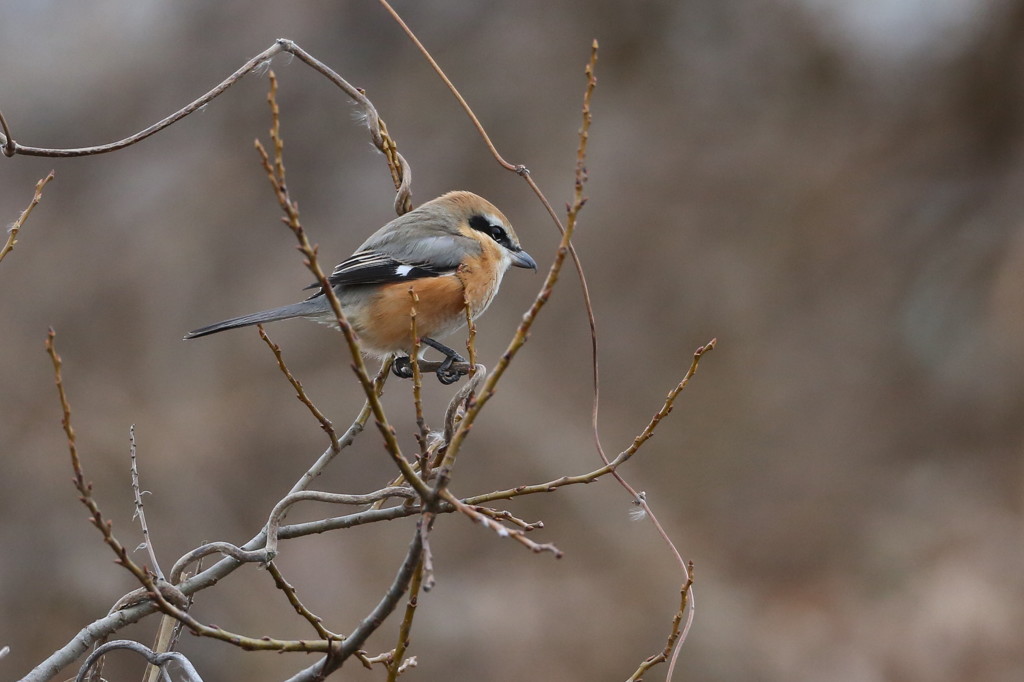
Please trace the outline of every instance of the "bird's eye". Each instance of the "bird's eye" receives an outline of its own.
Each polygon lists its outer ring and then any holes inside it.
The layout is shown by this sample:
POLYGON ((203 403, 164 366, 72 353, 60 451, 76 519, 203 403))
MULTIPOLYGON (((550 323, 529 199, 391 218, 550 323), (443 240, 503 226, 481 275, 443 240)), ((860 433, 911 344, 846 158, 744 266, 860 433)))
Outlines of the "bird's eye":
POLYGON ((496 242, 506 248, 512 249, 512 245, 507 232, 501 225, 492 223, 489 219, 481 215, 475 215, 470 218, 469 223, 471 228, 488 235, 496 242))

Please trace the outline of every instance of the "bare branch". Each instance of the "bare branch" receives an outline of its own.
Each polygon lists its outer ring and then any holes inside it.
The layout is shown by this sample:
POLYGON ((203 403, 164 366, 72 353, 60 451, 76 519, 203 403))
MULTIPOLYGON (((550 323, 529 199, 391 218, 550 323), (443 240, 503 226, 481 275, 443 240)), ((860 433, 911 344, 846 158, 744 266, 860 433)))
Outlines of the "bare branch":
POLYGON ((463 285, 464 308, 468 335, 466 344, 468 359, 468 363, 471 367, 471 371, 475 371, 477 366, 475 342, 476 336, 476 327, 472 308, 469 296, 469 289, 463 285))
POLYGON ((3 154, 9 158, 15 154, 16 146, 11 135, 8 123, 2 113, 0 111, 0 130, 2 130, 3 138, 3 154))
POLYGON ((80 500, 90 512, 90 521, 100 530, 105 542, 115 554, 119 563, 131 572, 158 599, 162 599, 150 573, 136 564, 131 560, 125 547, 113 535, 111 522, 105 520, 101 511, 92 494, 92 485, 86 482, 77 448, 75 433, 71 423, 71 410, 64 387, 61 369, 62 360, 55 348, 55 332, 51 327, 45 342, 46 349, 51 359, 59 399, 62 411, 62 423, 67 439, 74 475, 73 482, 80 495, 80 500))
POLYGON ((692 614, 692 596, 691 589, 693 582, 693 567, 692 562, 688 565, 687 578, 680 590, 680 605, 672 620, 670 633, 667 639, 666 644, 662 651, 645 659, 634 673, 628 678, 626 682, 639 682, 646 671, 658 664, 664 662, 675 649, 666 679, 671 680, 675 661, 680 649, 676 646, 677 640, 681 646, 686 631, 680 627, 685 614, 692 614))
POLYGON ((415 532, 405 559, 399 569, 390 587, 375 608, 365 617, 344 642, 332 646, 330 652, 324 659, 289 678, 288 682, 311 682, 322 679, 342 666, 345 660, 362 646, 370 635, 376 631, 395 607, 408 588, 420 559, 422 552, 422 538, 419 528, 415 532))
POLYGON ((438 76, 457 100, 482 138, 485 144, 499 163, 508 170, 524 175, 530 173, 525 166, 510 164, 502 158, 483 127, 467 102, 426 48, 386 0, 379 0, 380 3, 402 29, 427 61, 438 76))
POLYGON ((540 544, 526 537, 525 531, 518 528, 510 528, 502 524, 487 514, 481 512, 474 506, 466 504, 458 499, 447 490, 439 492, 443 498, 458 511, 466 515, 474 521, 493 531, 500 537, 510 537, 526 547, 535 553, 550 552, 557 558, 561 558, 563 554, 553 543, 540 544))
MULTIPOLYGON (((409 596, 404 616, 399 628, 398 640, 387 667, 388 673, 387 682, 395 682, 402 669, 405 652, 409 644, 412 623, 418 604, 419 592, 424 580, 424 575, 426 571, 425 560, 429 555, 429 547, 424 537, 424 554, 413 575, 409 590, 409 596)), ((421 533, 426 533, 429 523, 421 523, 420 528, 421 533)))
MULTIPOLYGON (((336 451, 333 446, 329 447, 292 487, 290 492, 295 492, 306 489, 316 477, 320 475, 326 467, 341 450, 349 446, 364 429, 365 425, 371 414, 371 408, 368 399, 363 405, 359 413, 347 430, 339 439, 339 447, 336 451)), ((389 375, 392 359, 388 358, 382 365, 373 381, 374 393, 379 397, 382 393, 384 385, 389 375)))
POLYGON ((107 153, 128 147, 166 128, 208 104, 249 73, 262 71, 274 56, 282 52, 290 53, 325 77, 344 92, 360 106, 373 143, 385 156, 397 191, 394 208, 400 215, 411 210, 411 171, 406 161, 399 153, 376 109, 364 93, 300 47, 292 40, 279 38, 272 46, 248 60, 244 65, 204 95, 158 122, 126 138, 110 144, 70 149, 56 149, 35 147, 18 144, 14 139, 6 119, 0 112, 0 127, 4 136, 2 151, 5 156, 24 155, 52 157, 73 157, 107 153))
POLYGON ((101 657, 110 651, 117 649, 123 649, 132 651, 144 657, 151 664, 164 670, 172 663, 177 663, 184 674, 187 682, 202 682, 202 678, 187 657, 177 652, 157 653, 140 643, 129 640, 116 640, 105 644, 97 648, 85 661, 76 678, 76 682, 82 682, 93 666, 101 657))
POLYGON ((191 551, 179 559, 172 568, 170 575, 172 582, 177 583, 186 567, 201 558, 215 553, 219 553, 243 563, 267 563, 273 560, 277 554, 280 521, 291 506, 299 501, 315 501, 333 504, 362 505, 394 497, 412 499, 417 496, 411 488, 399 487, 389 487, 364 495, 341 494, 316 491, 299 491, 291 493, 277 503, 271 512, 265 530, 265 539, 260 549, 248 550, 226 542, 216 542, 208 543, 191 551))
POLYGON ((331 421, 316 407, 306 393, 300 381, 294 377, 284 361, 282 352, 279 346, 272 341, 266 332, 262 324, 257 325, 260 337, 267 345, 275 356, 278 366, 296 391, 297 397, 309 410, 315 419, 319 422, 321 427, 327 434, 331 442, 331 448, 340 453, 341 446, 336 432, 331 421))
MULTIPOLYGON (((274 562, 269 562, 267 566, 268 571, 275 581, 275 586, 283 592, 290 603, 297 613, 310 623, 321 639, 332 641, 344 641, 344 637, 328 630, 323 626, 321 618, 308 609, 299 598, 295 588, 286 580, 278 567, 274 562)), ((373 661, 362 651, 357 651, 353 653, 360 660, 367 669, 371 669, 373 661)))
POLYGON ((297 613, 309 622, 321 639, 328 640, 342 640, 341 636, 331 632, 323 626, 322 619, 311 612, 299 599, 294 587, 287 582, 274 562, 269 562, 267 566, 268 571, 273 578, 278 589, 285 593, 286 597, 297 613))
POLYGON ((143 140, 200 109, 248 74, 258 69, 275 55, 285 50, 287 41, 278 40, 274 45, 253 57, 227 78, 211 90, 188 105, 144 129, 126 138, 109 144, 69 149, 56 149, 35 147, 17 144, 6 126, 4 131, 7 138, 5 153, 9 157, 16 154, 33 156, 56 157, 78 157, 106 153, 125 148, 143 140))
POLYGON ((144 492, 141 488, 137 463, 137 456, 135 436, 135 426, 133 423, 130 428, 130 457, 131 483, 135 504, 135 515, 139 520, 143 536, 143 544, 150 558, 155 574, 160 581, 164 580, 164 576, 157 559, 146 520, 142 498, 144 492))
POLYGON ((8 229, 8 234, 7 239, 4 245, 0 250, 0 261, 2 261, 6 255, 12 251, 17 242, 17 237, 20 230, 36 205, 39 203, 42 197, 42 190, 54 177, 54 172, 52 169, 47 176, 41 179, 36 183, 33 197, 29 204, 22 212, 18 218, 8 229))
POLYGON ((277 542, 279 535, 279 522, 285 511, 292 505, 301 501, 315 501, 333 504, 360 505, 370 504, 379 500, 395 497, 399 497, 407 499, 416 499, 417 495, 411 488, 403 487, 387 487, 366 495, 358 495, 331 493, 316 491, 302 491, 290 494, 277 503, 271 513, 267 526, 267 539, 265 551, 271 558, 276 555, 277 542))
POLYGON ((506 521, 519 527, 526 532, 544 528, 544 523, 541 521, 534 523, 527 522, 513 515, 507 510, 498 510, 487 507, 474 505, 469 505, 473 510, 497 521, 506 521))
POLYGON ((419 445, 418 466, 420 473, 425 474, 427 469, 425 465, 427 457, 427 438, 429 430, 424 417, 422 399, 422 369, 419 363, 421 348, 421 341, 418 331, 418 320, 417 305, 420 299, 411 285, 407 291, 411 300, 410 313, 410 331, 413 344, 410 356, 410 364, 412 372, 413 398, 415 418, 418 429, 416 438, 419 445))

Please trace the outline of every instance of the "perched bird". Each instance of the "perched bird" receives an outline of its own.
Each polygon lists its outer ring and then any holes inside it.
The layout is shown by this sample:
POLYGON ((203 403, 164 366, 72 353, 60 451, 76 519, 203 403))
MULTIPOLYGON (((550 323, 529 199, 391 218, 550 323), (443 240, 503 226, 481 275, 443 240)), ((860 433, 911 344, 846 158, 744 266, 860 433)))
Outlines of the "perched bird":
MULTIPOLYGON (((363 352, 380 357, 399 352, 412 353, 410 286, 417 295, 416 320, 421 343, 439 350, 447 357, 436 373, 441 383, 453 383, 461 375, 451 370, 452 363, 465 361, 458 353, 435 340, 465 326, 467 300, 474 320, 491 304, 509 265, 536 270, 536 261, 523 250, 507 218, 486 199, 466 191, 451 191, 389 222, 367 239, 352 256, 335 267, 328 279, 338 297, 346 317, 359 338, 363 352)), ((218 322, 189 332, 184 338, 191 339, 234 328, 301 316, 337 328, 337 320, 320 284, 312 284, 321 290, 301 302, 218 322)), ((397 376, 412 376, 408 358, 399 358, 394 366, 397 376)))

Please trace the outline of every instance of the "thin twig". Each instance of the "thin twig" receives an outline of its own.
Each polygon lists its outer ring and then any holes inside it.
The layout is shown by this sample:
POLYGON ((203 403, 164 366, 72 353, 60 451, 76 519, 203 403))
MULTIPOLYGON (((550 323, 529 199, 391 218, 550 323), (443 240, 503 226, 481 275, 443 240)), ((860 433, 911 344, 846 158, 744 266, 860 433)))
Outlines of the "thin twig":
MULTIPOLYGON (((357 416, 339 440, 338 451, 332 444, 302 476, 298 479, 289 492, 296 492, 306 489, 315 478, 319 476, 340 450, 348 447, 363 430, 372 412, 368 399, 363 405, 357 416)), ((386 358, 373 381, 375 395, 379 397, 390 373, 392 358, 386 358)))
POLYGON ((246 75, 264 70, 274 56, 282 52, 290 53, 322 75, 343 91, 362 108, 362 117, 370 132, 372 143, 385 155, 396 189, 395 210, 400 215, 411 210, 411 170, 394 143, 374 106, 362 90, 352 85, 334 71, 308 53, 292 40, 279 38, 272 46, 248 60, 245 64, 203 96, 147 128, 126 138, 109 144, 79 148, 63 149, 32 147, 16 143, 4 116, 0 112, 0 125, 4 138, 2 151, 5 156, 11 157, 17 154, 50 157, 73 157, 107 153, 127 147, 141 141, 200 109, 220 95, 246 75))
POLYGON ((147 551, 156 577, 160 580, 164 580, 164 575, 161 569, 152 543, 152 539, 146 521, 142 497, 147 491, 141 489, 137 463, 137 453, 135 435, 135 426, 133 423, 130 428, 130 455, 131 485, 134 497, 135 505, 134 517, 138 517, 143 535, 143 545, 147 551))
POLYGON ((525 532, 544 528, 544 523, 540 521, 533 523, 527 522, 513 515, 507 510, 498 510, 487 507, 476 505, 469 505, 472 509, 495 520, 502 521, 506 521, 519 527, 525 532))
POLYGON ((10 132, 9 126, 1 111, 0 113, 0 130, 2 130, 3 136, 3 154, 9 158, 13 156, 16 152, 16 146, 10 132))
POLYGON ((475 342, 476 338, 476 327, 473 312, 469 295, 469 290, 466 286, 462 286, 463 298, 467 329, 467 338, 466 345, 468 357, 468 361, 471 368, 471 372, 475 372, 477 367, 475 342))
POLYGON ((528 171, 525 166, 511 164, 504 160, 498 152, 487 133, 466 101, 429 52, 408 26, 386 0, 379 0, 380 3, 407 35, 438 76, 457 100, 492 154, 501 165, 508 170, 527 175, 528 171))
POLYGON ((321 639, 341 641, 343 637, 328 630, 323 626, 321 618, 310 611, 300 600, 294 587, 286 580, 274 561, 267 564, 268 571, 274 580, 276 587, 284 593, 288 601, 299 615, 309 622, 321 639))
MULTIPOLYGON (((423 583, 425 570, 423 560, 427 553, 426 549, 413 575, 409 590, 409 595, 404 616, 399 628, 398 639, 390 661, 387 665, 388 674, 387 682, 395 682, 400 672, 406 650, 409 644, 412 624, 417 608, 420 589, 423 583)), ((420 526, 421 532, 426 532, 422 520, 420 526)))
POLYGON ((419 454, 417 458, 419 463, 419 473, 426 475, 427 446, 427 438, 429 431, 424 416, 422 398, 422 370, 419 363, 421 348, 421 341, 418 331, 418 324, 417 305, 420 299, 411 285, 408 290, 410 300, 410 330, 412 342, 412 351, 409 358, 412 372, 413 396, 415 418, 418 429, 416 439, 419 446, 419 454))
POLYGON ((672 628, 665 647, 664 652, 672 651, 666 676, 668 682, 672 680, 676 664, 683 644, 686 640, 693 621, 694 613, 693 594, 692 587, 694 579, 694 565, 691 560, 686 567, 686 580, 681 589, 681 603, 680 608, 672 622, 672 628), (685 619, 680 629, 680 620, 684 620, 685 611, 685 619))
POLYGON ((123 544, 118 541, 112 532, 112 522, 105 520, 101 511, 92 494, 92 484, 86 482, 78 452, 75 433, 71 421, 71 408, 66 393, 62 376, 62 360, 55 347, 56 334, 52 328, 48 331, 45 347, 51 359, 58 396, 62 411, 62 424, 67 440, 74 475, 73 483, 80 496, 80 500, 90 512, 90 521, 100 530, 105 542, 117 556, 117 561, 131 572, 149 589, 159 596, 159 591, 153 583, 150 573, 133 562, 123 544))
POLYGON ((334 644, 325 658, 291 677, 287 682, 310 682, 323 679, 342 665, 346 659, 361 647, 372 633, 377 630, 394 609, 407 590, 414 575, 422 553, 422 537, 418 527, 409 546, 407 554, 390 587, 374 609, 369 613, 343 642, 334 644))
POLYGON ((591 472, 575 476, 564 476, 546 483, 527 485, 468 498, 463 501, 468 504, 477 505, 503 499, 510 499, 514 497, 541 492, 551 492, 561 487, 582 483, 589 483, 612 472, 631 458, 654 433, 661 420, 672 411, 677 396, 687 385, 696 372, 703 355, 714 348, 717 340, 713 339, 707 344, 697 349, 693 355, 690 367, 682 379, 668 394, 662 406, 632 443, 607 464, 591 472))
POLYGON ((278 365, 296 392, 296 396, 307 408, 330 438, 332 450, 340 451, 341 447, 337 434, 331 421, 319 410, 306 393, 300 381, 294 377, 284 361, 282 352, 280 347, 270 339, 262 324, 257 325, 260 337, 271 350, 275 357, 278 365))
POLYGON ((142 656, 152 665, 164 670, 171 663, 177 663, 187 682, 202 682, 202 678, 187 657, 177 652, 157 653, 140 643, 129 640, 116 640, 99 647, 88 657, 75 678, 77 682, 83 681, 95 663, 104 655, 110 651, 117 649, 123 649, 132 651, 142 656))
POLYGON ((33 197, 29 204, 22 212, 18 218, 8 229, 8 234, 5 245, 0 249, 0 261, 2 261, 6 255, 12 251, 17 242, 17 237, 20 230, 36 205, 39 203, 42 197, 42 190, 48 182, 54 179, 54 172, 52 169, 47 176, 41 179, 36 183, 33 197))
POLYGON ((410 499, 417 496, 409 487, 389 487, 363 495, 342 494, 307 490, 290 493, 277 503, 271 512, 265 528, 265 538, 260 549, 248 550, 226 542, 211 542, 195 549, 178 559, 171 571, 170 576, 172 582, 177 582, 186 568, 193 562, 205 556, 216 553, 224 554, 244 563, 268 563, 276 557, 279 537, 280 523, 289 508, 298 502, 309 501, 349 505, 367 505, 379 500, 395 497, 410 499))
MULTIPOLYGON (((165 648, 155 650, 159 651, 170 651, 174 650, 184 625, 179 621, 174 620, 174 624, 165 648)), ((194 594, 188 594, 187 601, 183 608, 187 611, 191 610, 194 600, 194 594)), ((202 570, 202 558, 197 563, 196 573, 202 570)))
POLYGON ((62 375, 62 360, 55 348, 55 332, 50 328, 45 345, 53 366, 55 381, 62 410, 62 424, 66 434, 74 473, 74 484, 80 495, 80 499, 90 512, 90 521, 100 530, 105 542, 115 554, 119 563, 132 573, 143 586, 142 596, 147 599, 151 599, 160 610, 179 618, 180 606, 186 603, 185 597, 172 585, 161 579, 156 579, 152 573, 131 560, 124 545, 117 540, 112 531, 112 523, 104 519, 101 511, 92 494, 92 486, 86 482, 78 453, 74 430, 71 424, 71 410, 64 386, 62 375))
POLYGON ((634 673, 628 678, 627 682, 640 682, 644 673, 656 665, 665 661, 672 653, 672 660, 666 678, 671 681, 676 656, 680 650, 676 645, 677 641, 681 641, 683 633, 681 629, 681 624, 686 613, 692 612, 689 607, 689 603, 692 596, 691 588, 693 583, 693 567, 692 562, 688 565, 687 578, 680 590, 680 605, 672 620, 670 632, 667 638, 666 644, 662 651, 645 659, 634 673))
POLYGON ((22 145, 15 142, 9 130, 4 129, 8 139, 7 147, 11 152, 4 151, 7 156, 22 155, 52 157, 78 157, 113 152, 135 144, 164 129, 203 107, 249 73, 259 69, 275 55, 285 50, 287 46, 279 39, 274 45, 253 57, 227 78, 208 92, 194 101, 163 119, 128 137, 109 144, 78 148, 61 149, 43 148, 22 145))
MULTIPOLYGON (((592 118, 590 106, 591 96, 596 85, 595 69, 598 45, 594 40, 590 61, 586 69, 588 84, 584 99, 575 174, 574 199, 569 209, 566 223, 574 223, 586 200, 583 194, 583 188, 587 179, 586 160, 586 150, 592 118)), ((582 274, 578 258, 573 250, 573 257, 579 271, 591 329, 592 349, 593 401, 592 410, 592 431, 596 449, 605 466, 611 464, 601 442, 599 425, 600 386, 596 326, 586 281, 582 274)), ((617 470, 612 469, 610 473, 642 509, 674 556, 680 568, 687 590, 692 582, 687 565, 678 549, 652 510, 644 493, 638 493, 617 470)), ((694 599, 691 593, 685 603, 687 610, 686 625, 679 640, 680 646, 685 640, 694 615, 694 599)), ((666 403, 667 409, 671 410, 675 397, 693 375, 689 372, 666 403)), ((703 347, 697 351, 690 368, 695 372, 699 357, 707 350, 703 347)), ((707 349, 713 348, 716 341, 712 340, 707 349)), ((669 680, 672 672, 674 665, 669 668, 669 680)))
POLYGON ((434 521, 436 517, 436 512, 432 510, 425 510, 419 523, 420 532, 422 536, 423 550, 421 561, 422 567, 422 588, 424 592, 428 592, 432 590, 436 582, 434 575, 433 555, 429 542, 429 533, 433 526, 434 521))
POLYGON ((493 519, 488 515, 477 510, 476 506, 467 504, 458 499, 447 490, 441 490, 438 494, 458 511, 466 515, 471 519, 496 533, 500 537, 510 537, 526 547, 535 553, 550 552, 557 558, 561 558, 564 554, 552 543, 538 543, 526 537, 525 531, 517 528, 510 528, 493 519))
POLYGON ((661 421, 672 412, 676 398, 686 387, 695 374, 704 355, 714 349, 717 344, 717 338, 713 338, 706 344, 700 347, 693 353, 690 366, 681 380, 668 394, 662 406, 628 448, 627 452, 634 453, 650 438, 661 421))

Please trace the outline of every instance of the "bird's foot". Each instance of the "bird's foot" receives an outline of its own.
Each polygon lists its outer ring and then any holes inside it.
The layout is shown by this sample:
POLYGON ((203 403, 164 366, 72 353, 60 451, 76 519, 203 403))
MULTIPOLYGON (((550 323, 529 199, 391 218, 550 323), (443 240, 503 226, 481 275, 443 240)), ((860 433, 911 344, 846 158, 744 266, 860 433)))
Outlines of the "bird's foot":
POLYGON ((435 372, 439 382, 445 385, 449 385, 458 381, 464 373, 456 368, 452 368, 453 362, 465 362, 459 355, 454 357, 450 356, 444 360, 439 368, 435 372))
POLYGON ((458 353, 454 350, 430 338, 424 337, 422 342, 445 355, 445 359, 438 368, 435 373, 440 383, 447 385, 457 382, 466 372, 460 369, 451 367, 455 363, 466 363, 465 359, 458 353))
MULTIPOLYGON (((437 365, 435 373, 440 383, 447 385, 455 383, 469 371, 463 367, 453 367, 457 363, 465 364, 466 360, 456 351, 430 338, 423 338, 421 342, 444 354, 444 360, 439 363, 422 363, 430 365, 437 365)), ((396 356, 391 369, 395 376, 405 379, 413 377, 412 359, 407 356, 396 356)))
POLYGON ((396 356, 396 357, 392 365, 392 372, 397 377, 405 379, 413 377, 413 371, 410 358, 407 356, 396 356))

